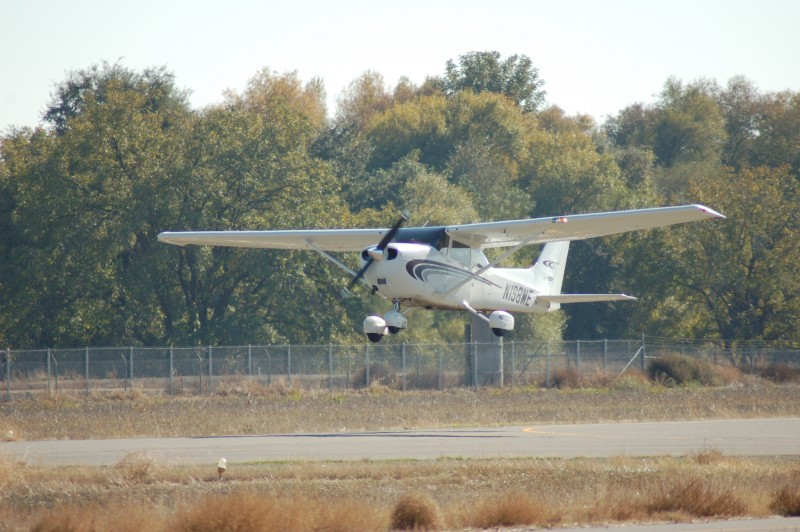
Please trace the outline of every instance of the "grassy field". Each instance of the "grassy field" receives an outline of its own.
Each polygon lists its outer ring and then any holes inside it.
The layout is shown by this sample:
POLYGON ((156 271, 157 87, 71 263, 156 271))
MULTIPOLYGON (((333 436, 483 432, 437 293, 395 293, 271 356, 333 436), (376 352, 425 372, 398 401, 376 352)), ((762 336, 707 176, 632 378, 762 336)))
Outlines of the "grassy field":
POLYGON ((39 394, 26 399, 0 403, 0 435, 13 431, 14 438, 21 440, 59 439, 82 439, 316 432, 511 425, 517 424, 572 423, 611 421, 645 421, 800 416, 800 386, 793 384, 778 385, 756 378, 721 387, 665 387, 632 377, 608 387, 590 387, 557 390, 532 387, 476 390, 457 388, 441 391, 397 391, 378 386, 363 390, 332 394, 326 391, 304 391, 280 386, 251 388, 243 381, 233 382, 216 394, 208 396, 170 396, 163 394, 148 395, 137 391, 107 395, 78 393, 53 395, 39 394))
MULTIPOLYGON (((17 463, 3 455, 0 446, 0 530, 328 530, 451 529, 574 525, 800 513, 800 457, 769 459, 724 456, 716 450, 700 449, 693 455, 680 458, 669 457, 555 460, 550 459, 318 462, 231 464, 220 482, 213 464, 202 467, 170 467, 145 454, 129 455, 112 467, 40 467, 17 463)), ((554 423, 800 416, 800 386, 796 383, 776 384, 756 377, 740 377, 722 386, 663 386, 634 375, 600 386, 595 383, 568 389, 520 388, 400 392, 380 386, 343 393, 303 391, 282 386, 254 387, 242 379, 221 383, 214 396, 169 396, 162 394, 130 393, 37 395, 0 404, 0 433, 15 440, 315 432, 554 423)))

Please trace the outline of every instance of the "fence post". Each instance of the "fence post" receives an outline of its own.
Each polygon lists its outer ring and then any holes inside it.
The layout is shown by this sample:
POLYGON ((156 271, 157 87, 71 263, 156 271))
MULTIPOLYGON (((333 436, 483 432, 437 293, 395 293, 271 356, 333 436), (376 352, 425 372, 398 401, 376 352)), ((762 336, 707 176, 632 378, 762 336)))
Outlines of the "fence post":
POLYGON ((510 386, 513 388, 515 384, 515 341, 511 339, 511 363, 510 382, 510 386))
POLYGON ((47 350, 47 363, 48 385, 48 394, 52 394, 51 379, 51 351, 49 347, 47 350))
POLYGON ((195 353, 198 359, 199 379, 199 386, 198 393, 202 395, 202 383, 203 379, 202 378, 204 369, 204 365, 202 359, 202 349, 199 353, 196 349, 195 353))
POLYGON ((208 350, 208 370, 209 372, 207 388, 207 393, 211 393, 213 386, 212 387, 213 379, 213 347, 209 345, 208 350))
POLYGON ((550 359, 551 355, 551 346, 550 341, 547 341, 546 358, 546 387, 549 388, 551 384, 551 363, 550 359))
POLYGON ((499 366, 498 370, 499 374, 499 387, 501 388, 505 386, 504 364, 505 348, 504 341, 502 337, 498 337, 499 347, 499 366))
POLYGON ((420 350, 417 344, 415 352, 415 388, 418 389, 420 388, 420 350))
POLYGON ((174 395, 174 345, 171 345, 169 351, 169 391, 170 395, 174 395))
POLYGON ((125 365, 124 372, 124 391, 127 392, 128 390, 128 384, 129 368, 128 359, 123 355, 125 354, 120 354, 121 358, 122 358, 125 365))
POLYGON ((345 386, 345 390, 348 390, 349 388, 351 372, 351 349, 348 348, 346 352, 347 364, 346 375, 345 386))
POLYGON ((579 381, 580 379, 580 372, 581 350, 581 341, 577 339, 576 348, 576 377, 579 381))
POLYGON ((291 345, 287 343, 287 380, 288 386, 292 386, 291 358, 291 345))
POLYGON ((269 352, 269 348, 267 347, 266 346, 265 351, 267 355, 267 363, 268 377, 267 382, 268 386, 271 386, 271 356, 269 352))
POLYGON ((11 348, 7 348, 5 353, 6 373, 6 397, 9 402, 11 399, 10 383, 11 373, 10 369, 11 361, 11 348))
POLYGON ((329 343, 328 350, 328 354, 329 376, 329 390, 332 394, 333 390, 333 350, 332 345, 333 344, 329 343))
POLYGON ((406 342, 402 342, 401 355, 402 353, 402 391, 406 391, 406 342))
POLYGON ((86 394, 89 394, 89 349, 88 345, 85 349, 85 379, 86 385, 85 390, 86 394))
POLYGON ((368 343, 365 347, 366 370, 365 373, 365 383, 364 383, 366 387, 369 387, 370 381, 370 362, 369 349, 369 345, 368 343))
POLYGON ((476 390, 478 387, 478 382, 477 359, 477 341, 473 340, 472 346, 473 362, 472 364, 473 368, 473 385, 476 390))
POLYGON ((642 334, 642 339, 641 360, 641 370, 643 374, 645 371, 645 360, 646 356, 645 341, 645 336, 646 335, 642 334))
POLYGON ((248 376, 252 378, 252 347, 249 343, 248 348, 248 376))
POLYGON ((442 359, 441 348, 437 347, 436 349, 438 364, 438 376, 437 389, 442 391, 443 387, 443 380, 442 376, 443 372, 443 363, 442 359))
POLYGON ((608 340, 604 338, 604 347, 603 345, 604 353, 604 372, 608 372, 608 340))
POLYGON ((55 365, 54 378, 55 390, 57 394, 59 392, 58 377, 58 362, 56 358, 51 353, 52 359, 55 365))
POLYGON ((129 355, 130 363, 129 361, 130 367, 130 386, 131 390, 133 389, 134 369, 134 350, 133 346, 131 346, 129 355))

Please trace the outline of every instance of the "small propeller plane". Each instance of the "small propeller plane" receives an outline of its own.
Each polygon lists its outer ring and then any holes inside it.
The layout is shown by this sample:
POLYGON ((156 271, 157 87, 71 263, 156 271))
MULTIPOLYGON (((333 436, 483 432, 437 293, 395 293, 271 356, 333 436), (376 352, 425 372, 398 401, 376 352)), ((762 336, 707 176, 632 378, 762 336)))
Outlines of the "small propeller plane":
POLYGON ((183 246, 188 244, 315 251, 353 276, 351 287, 360 281, 371 288, 372 293, 393 302, 393 309, 382 316, 368 316, 362 327, 370 341, 378 343, 385 334, 396 334, 407 327, 406 313, 414 308, 467 310, 488 323, 495 335, 502 336, 515 327, 512 313, 543 313, 560 309, 560 304, 636 300, 627 294, 561 294, 570 241, 689 222, 725 217, 707 206, 689 205, 506 221, 425 227, 402 227, 409 217, 405 214, 389 229, 320 229, 306 230, 161 232, 158 241, 183 246), (529 268, 502 268, 497 266, 525 245, 545 244, 537 260, 529 268), (361 268, 355 272, 332 253, 361 251, 361 268), (488 248, 510 248, 491 261, 482 252, 488 248))

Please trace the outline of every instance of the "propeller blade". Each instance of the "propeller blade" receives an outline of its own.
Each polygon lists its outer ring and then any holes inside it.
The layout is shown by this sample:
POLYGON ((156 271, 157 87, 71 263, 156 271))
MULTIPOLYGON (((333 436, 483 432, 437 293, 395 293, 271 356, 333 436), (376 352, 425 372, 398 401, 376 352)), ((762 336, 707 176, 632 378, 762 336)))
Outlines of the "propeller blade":
POLYGON ((397 233, 402 225, 408 218, 404 214, 393 226, 381 240, 377 246, 377 250, 383 250, 395 237, 397 233))
POLYGON ((358 281, 361 280, 364 274, 369 267, 375 260, 370 257, 368 261, 364 265, 350 283, 349 288, 353 288, 358 281))
MULTIPOLYGON (((405 210, 401 212, 401 216, 388 232, 384 236, 380 241, 376 247, 376 249, 383 251, 388 244, 393 241, 404 222, 409 221, 409 215, 405 210)), ((361 279, 367 270, 373 263, 374 259, 370 257, 351 282, 349 287, 351 288, 361 279)))

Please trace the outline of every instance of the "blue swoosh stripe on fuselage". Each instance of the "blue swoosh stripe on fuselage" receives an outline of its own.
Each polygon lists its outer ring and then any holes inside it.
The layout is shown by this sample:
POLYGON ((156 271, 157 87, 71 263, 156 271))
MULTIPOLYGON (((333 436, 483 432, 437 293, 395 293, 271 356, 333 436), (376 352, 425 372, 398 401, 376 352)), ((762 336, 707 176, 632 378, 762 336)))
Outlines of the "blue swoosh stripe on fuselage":
MULTIPOLYGON (((427 276, 430 274, 436 274, 448 276, 460 280, 471 276, 469 271, 438 262, 424 259, 415 259, 408 262, 406 265, 407 272, 414 278, 426 283, 428 282, 427 276)), ((482 277, 474 277, 474 279, 488 285, 498 287, 500 286, 482 277)))

